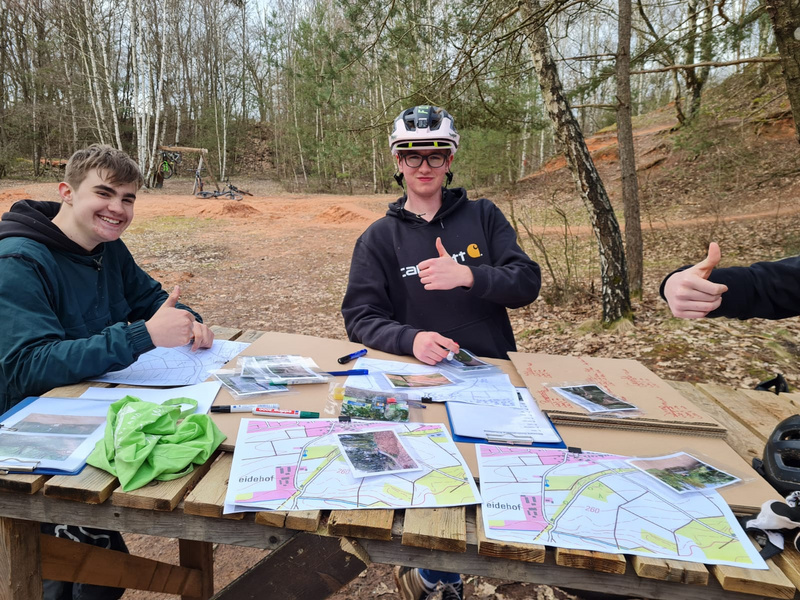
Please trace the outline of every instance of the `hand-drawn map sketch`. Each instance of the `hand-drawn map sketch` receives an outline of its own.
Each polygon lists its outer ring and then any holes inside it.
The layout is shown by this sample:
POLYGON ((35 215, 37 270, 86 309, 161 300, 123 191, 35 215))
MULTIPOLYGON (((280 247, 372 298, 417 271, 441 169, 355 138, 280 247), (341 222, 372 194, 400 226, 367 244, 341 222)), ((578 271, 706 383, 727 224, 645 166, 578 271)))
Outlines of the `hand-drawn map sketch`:
POLYGON ((768 568, 745 534, 722 497, 714 490, 681 495, 653 482, 650 477, 625 462, 629 457, 587 452, 576 454, 562 450, 479 445, 477 449, 481 486, 484 527, 488 538, 512 542, 533 543, 564 548, 640 555, 650 557, 763 569, 768 568))
POLYGON ((205 381, 210 376, 210 372, 219 368, 243 351, 250 344, 239 342, 215 340, 211 348, 192 352, 190 345, 174 348, 156 348, 141 355, 137 361, 125 369, 107 373, 91 381, 147 386, 173 386, 192 385, 205 381))
POLYGON ((416 423, 345 423, 329 419, 303 419, 277 420, 242 419, 236 443, 225 505, 225 513, 271 509, 288 510, 441 507, 475 504, 481 501, 479 492, 465 462, 444 425, 416 423), (337 434, 375 431, 392 429, 412 454, 421 470, 359 478, 353 476, 336 438, 337 434))

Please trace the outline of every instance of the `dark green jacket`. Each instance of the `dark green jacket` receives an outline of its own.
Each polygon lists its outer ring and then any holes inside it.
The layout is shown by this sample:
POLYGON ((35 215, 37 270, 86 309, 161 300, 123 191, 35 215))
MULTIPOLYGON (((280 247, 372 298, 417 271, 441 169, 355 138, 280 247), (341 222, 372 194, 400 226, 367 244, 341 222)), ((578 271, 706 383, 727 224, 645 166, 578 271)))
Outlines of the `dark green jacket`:
POLYGON ((137 266, 122 240, 103 244, 88 252, 67 238, 50 220, 58 211, 59 204, 24 200, 16 203, 0 222, 0 321, 3 331, 0 337, 0 410, 5 411, 27 396, 40 394, 54 387, 70 384, 129 366, 143 353, 155 348, 144 324, 169 296, 162 286, 137 266))

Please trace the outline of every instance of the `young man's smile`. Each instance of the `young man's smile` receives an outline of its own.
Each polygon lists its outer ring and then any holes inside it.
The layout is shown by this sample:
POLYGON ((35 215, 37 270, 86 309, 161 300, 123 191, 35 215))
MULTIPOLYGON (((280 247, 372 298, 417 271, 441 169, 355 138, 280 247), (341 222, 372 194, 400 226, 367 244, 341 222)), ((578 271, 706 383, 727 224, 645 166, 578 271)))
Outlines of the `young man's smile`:
POLYGON ((135 183, 111 183, 98 170, 92 170, 76 189, 66 183, 59 184, 59 192, 63 200, 62 208, 53 221, 68 237, 87 250, 91 250, 101 243, 113 241, 119 238, 132 221, 134 214, 134 204, 138 188, 135 183))

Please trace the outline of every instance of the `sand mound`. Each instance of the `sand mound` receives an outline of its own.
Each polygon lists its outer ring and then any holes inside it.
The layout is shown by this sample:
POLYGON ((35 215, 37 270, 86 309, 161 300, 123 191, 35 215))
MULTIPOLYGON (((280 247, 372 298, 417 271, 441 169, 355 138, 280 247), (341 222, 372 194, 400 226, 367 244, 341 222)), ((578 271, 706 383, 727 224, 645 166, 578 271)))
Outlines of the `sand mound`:
POLYGON ((199 214, 206 217, 217 216, 232 218, 245 218, 262 214, 259 210, 246 203, 235 201, 225 201, 220 204, 212 205, 208 205, 199 211, 199 214))
POLYGON ((363 225, 364 223, 373 221, 378 217, 369 211, 353 206, 334 205, 325 210, 316 217, 315 221, 322 224, 356 224, 363 225))

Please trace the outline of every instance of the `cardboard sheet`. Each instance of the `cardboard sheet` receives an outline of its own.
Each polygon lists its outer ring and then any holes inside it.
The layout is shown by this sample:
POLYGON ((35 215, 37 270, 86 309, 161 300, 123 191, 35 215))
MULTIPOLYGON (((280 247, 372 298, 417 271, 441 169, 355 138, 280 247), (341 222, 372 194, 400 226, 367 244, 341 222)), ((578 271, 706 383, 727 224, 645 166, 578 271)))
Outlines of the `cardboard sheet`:
POLYGON ((599 427, 637 431, 664 431, 723 438, 727 430, 642 364, 635 360, 520 353, 509 353, 511 360, 540 407, 557 426, 565 424, 590 427, 599 427), (636 406, 640 410, 623 416, 589 412, 550 389, 548 385, 562 385, 595 383, 613 395, 636 406))

